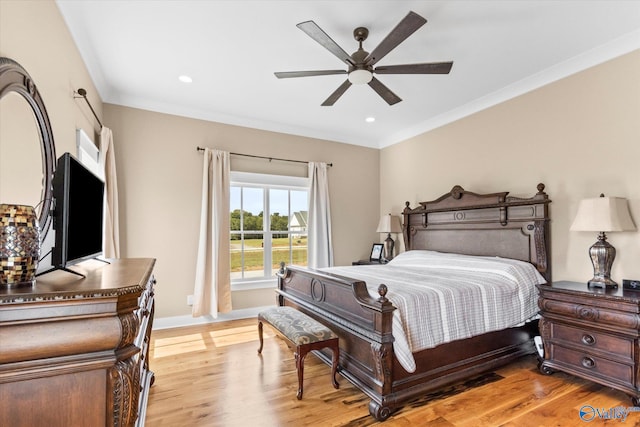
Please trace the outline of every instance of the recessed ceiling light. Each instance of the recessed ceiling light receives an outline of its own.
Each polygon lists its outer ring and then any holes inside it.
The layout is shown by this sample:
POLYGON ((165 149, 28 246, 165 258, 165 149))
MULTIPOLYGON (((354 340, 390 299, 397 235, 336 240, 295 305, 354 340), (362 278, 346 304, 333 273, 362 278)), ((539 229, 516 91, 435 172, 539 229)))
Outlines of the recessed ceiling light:
POLYGON ((179 80, 184 83, 190 83, 192 82, 192 78, 186 75, 182 75, 178 77, 179 80))
POLYGON ((368 123, 372 123, 375 122, 376 118, 375 120, 375 117, 368 117, 364 120, 368 123))

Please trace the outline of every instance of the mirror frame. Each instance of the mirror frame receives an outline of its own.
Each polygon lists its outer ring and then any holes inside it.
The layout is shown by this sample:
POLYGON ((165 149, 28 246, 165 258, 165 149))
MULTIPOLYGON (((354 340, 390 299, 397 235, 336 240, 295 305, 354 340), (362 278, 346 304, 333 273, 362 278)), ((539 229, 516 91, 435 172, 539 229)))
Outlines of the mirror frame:
POLYGON ((0 99, 12 92, 20 94, 29 104, 34 114, 38 126, 41 144, 43 183, 40 202, 41 206, 39 221, 41 240, 43 242, 51 224, 51 210, 54 204, 52 182, 55 169, 56 154, 52 130, 48 115, 41 96, 33 80, 22 66, 10 58, 0 57, 0 99))

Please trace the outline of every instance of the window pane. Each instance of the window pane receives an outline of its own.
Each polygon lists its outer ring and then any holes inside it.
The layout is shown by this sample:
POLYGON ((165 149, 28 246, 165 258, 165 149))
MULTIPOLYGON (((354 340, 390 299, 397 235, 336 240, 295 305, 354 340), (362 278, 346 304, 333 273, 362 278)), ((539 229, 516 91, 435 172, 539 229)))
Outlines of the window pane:
POLYGON ((272 267, 271 272, 273 276, 278 270, 280 266, 280 262, 284 262, 287 266, 291 263, 290 258, 290 238, 288 234, 282 234, 276 235, 275 232, 272 238, 272 267))
POLYGON ((234 235, 232 234, 230 258, 231 258, 231 279, 262 277, 264 276, 264 258, 263 237, 263 233, 244 233, 244 240, 233 240, 234 235))
POLYGON ((263 233, 258 234, 245 234, 244 265, 244 278, 253 277, 264 277, 264 252, 263 233))
POLYGON ((307 234, 296 234, 292 233, 292 264, 302 266, 307 266, 307 262, 308 258, 307 253, 307 234))
POLYGON ((289 193, 291 193, 291 207, 292 211, 307 211, 308 207, 308 191, 299 191, 293 190, 289 193))
POLYGON ((259 188, 254 188, 244 187, 242 194, 243 225, 245 231, 252 230, 263 230, 263 214, 264 208, 263 193, 263 189, 259 188))
POLYGON ((231 279, 242 279, 243 275, 242 267, 243 263, 242 254, 243 242, 241 238, 241 233, 230 233, 230 255, 231 279))
MULTIPOLYGON (((288 214, 289 204, 288 197, 289 191, 280 189, 269 189, 270 230, 273 231, 288 230, 288 214)), ((284 237, 286 235, 280 235, 280 237, 284 237)))
POLYGON ((308 212, 307 195, 307 191, 291 191, 290 193, 292 214, 290 220, 290 230, 299 233, 306 233, 307 229, 308 212))
POLYGON ((241 188, 232 186, 230 189, 230 230, 240 230, 241 204, 241 188))

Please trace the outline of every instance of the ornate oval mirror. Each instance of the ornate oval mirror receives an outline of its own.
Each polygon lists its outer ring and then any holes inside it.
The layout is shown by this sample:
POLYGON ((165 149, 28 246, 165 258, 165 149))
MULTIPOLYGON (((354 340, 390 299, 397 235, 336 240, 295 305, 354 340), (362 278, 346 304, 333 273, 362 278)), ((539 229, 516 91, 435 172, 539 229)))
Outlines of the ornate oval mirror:
POLYGON ((52 182, 55 166, 55 148, 51 126, 44 104, 35 84, 25 69, 16 62, 8 58, 0 57, 0 132, 0 203, 22 204, 34 206, 38 215, 42 241, 45 237, 51 223, 50 211, 52 206, 52 182))

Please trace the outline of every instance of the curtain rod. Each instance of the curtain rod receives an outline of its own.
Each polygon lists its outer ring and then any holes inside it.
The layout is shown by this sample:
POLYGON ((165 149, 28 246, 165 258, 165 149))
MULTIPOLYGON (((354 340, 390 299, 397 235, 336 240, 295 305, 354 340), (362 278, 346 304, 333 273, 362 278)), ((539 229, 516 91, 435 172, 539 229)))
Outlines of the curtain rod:
MULTIPOLYGON (((308 164, 310 162, 306 161, 296 160, 280 158, 270 157, 255 155, 246 154, 230 152, 229 154, 231 155, 248 157, 255 158, 266 159, 270 161, 274 160, 281 161, 300 163, 308 164)), ((197 151, 204 151, 205 149, 201 147, 197 146, 197 151)), ((331 163, 327 163, 327 164, 330 168, 334 165, 331 163)))
POLYGON ((81 97, 85 100, 94 116, 101 128, 103 127, 103 126, 95 111, 89 101, 87 97, 87 93, 85 89, 81 88, 79 88, 75 93, 79 95, 73 98, 77 98, 81 97))

